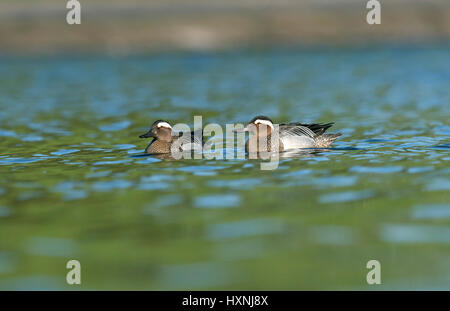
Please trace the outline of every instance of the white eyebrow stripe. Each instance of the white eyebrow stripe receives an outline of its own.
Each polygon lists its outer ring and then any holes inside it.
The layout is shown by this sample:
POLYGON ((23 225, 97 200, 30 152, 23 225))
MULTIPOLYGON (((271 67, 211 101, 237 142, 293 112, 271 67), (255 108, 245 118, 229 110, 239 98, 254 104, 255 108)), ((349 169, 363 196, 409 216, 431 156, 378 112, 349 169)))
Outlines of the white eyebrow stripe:
POLYGON ((267 120, 261 120, 259 119, 255 121, 254 124, 260 124, 258 123, 264 124, 271 127, 273 130, 274 128, 273 123, 267 120))
POLYGON ((159 122, 157 125, 158 128, 163 127, 169 128, 172 129, 172 127, 166 122, 159 122))

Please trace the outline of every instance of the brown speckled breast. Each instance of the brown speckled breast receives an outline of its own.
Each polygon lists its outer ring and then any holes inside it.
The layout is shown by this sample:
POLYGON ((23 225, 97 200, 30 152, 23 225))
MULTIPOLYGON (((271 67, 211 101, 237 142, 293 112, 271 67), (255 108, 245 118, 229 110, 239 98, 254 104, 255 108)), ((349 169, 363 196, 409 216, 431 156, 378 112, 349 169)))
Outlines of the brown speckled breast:
POLYGON ((146 153, 153 154, 159 154, 168 153, 172 152, 170 150, 171 143, 170 142, 166 142, 155 139, 150 143, 146 149, 146 153))

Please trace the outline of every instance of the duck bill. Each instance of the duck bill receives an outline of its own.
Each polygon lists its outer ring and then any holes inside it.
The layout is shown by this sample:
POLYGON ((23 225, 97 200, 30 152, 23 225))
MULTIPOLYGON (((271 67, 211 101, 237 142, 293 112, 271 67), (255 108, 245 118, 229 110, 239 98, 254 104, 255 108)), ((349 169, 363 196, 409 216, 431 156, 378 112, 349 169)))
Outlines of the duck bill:
POLYGON ((155 135, 151 132, 153 131, 150 131, 146 133, 139 136, 139 138, 148 138, 152 137, 155 138, 155 135))

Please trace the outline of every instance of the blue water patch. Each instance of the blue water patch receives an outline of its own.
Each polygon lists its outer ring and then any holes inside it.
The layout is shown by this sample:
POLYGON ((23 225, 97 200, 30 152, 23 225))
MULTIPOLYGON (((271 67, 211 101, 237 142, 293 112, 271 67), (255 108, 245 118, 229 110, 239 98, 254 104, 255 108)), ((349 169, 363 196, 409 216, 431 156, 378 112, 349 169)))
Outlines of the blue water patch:
POLYGON ((62 198, 66 201, 83 199, 87 197, 88 195, 88 193, 87 192, 83 190, 78 190, 74 189, 66 192, 64 198, 62 198))
POLYGON ((394 173, 399 172, 403 170, 403 166, 384 166, 374 167, 358 166, 354 166, 349 169, 350 172, 363 173, 374 173, 383 174, 394 173))
POLYGON ((36 255, 44 256, 59 257, 70 258, 76 254, 76 247, 74 243, 70 240, 61 238, 39 237, 33 237, 28 240, 26 249, 30 253, 36 255))
POLYGON ((194 172, 205 171, 211 171, 220 170, 225 168, 227 167, 221 166, 204 166, 198 165, 200 166, 186 166, 177 168, 178 171, 196 173, 194 172))
POLYGON ((450 217, 450 204, 429 204, 427 205, 420 205, 416 206, 413 208, 412 217, 416 219, 449 219, 450 217))
POLYGON ((164 190, 169 189, 174 186, 173 185, 169 183, 160 181, 162 182, 141 182, 137 187, 137 189, 142 190, 164 190))
POLYGON ((226 194, 224 195, 208 195, 196 197, 194 201, 194 206, 198 208, 221 208, 238 207, 241 202, 240 196, 231 194, 226 194))
POLYGON ((136 163, 143 164, 155 163, 163 161, 161 159, 149 156, 144 159, 145 160, 136 161, 136 163))
POLYGON ((178 181, 183 180, 186 178, 183 176, 179 175, 175 175, 157 174, 153 174, 155 175, 146 176, 142 176, 141 178, 141 182, 145 183, 150 182, 172 181, 178 181))
POLYGON ((92 188, 97 191, 104 192, 110 191, 116 189, 123 189, 130 188, 133 184, 132 182, 125 180, 115 180, 111 181, 105 181, 97 182, 92 185, 92 188))
POLYGON ((142 149, 128 149, 127 152, 129 154, 137 154, 142 152, 142 149))
POLYGON ((42 136, 34 135, 28 135, 21 138, 21 140, 25 142, 33 142, 42 141, 44 140, 42 136))
POLYGON ((395 224, 391 224, 387 225, 383 225, 380 229, 380 235, 381 239, 387 242, 394 243, 405 243, 409 244, 428 243, 450 243, 450 227, 445 226, 425 225, 417 225, 395 224))
POLYGON ((114 123, 106 125, 99 126, 99 129, 102 131, 107 132, 114 131, 118 131, 123 130, 127 128, 131 125, 131 122, 127 120, 123 120, 125 121, 121 121, 114 123))
POLYGON ((74 189, 77 187, 81 185, 81 183, 77 183, 68 181, 64 182, 62 182, 55 186, 52 190, 58 192, 63 193, 64 195, 64 200, 67 201, 72 200, 83 199, 87 197, 87 192, 83 190, 79 189, 74 189))
POLYGON ((224 166, 204 166, 198 165, 200 166, 186 166, 177 168, 178 171, 187 172, 189 172, 197 176, 212 176, 217 175, 217 170, 221 170, 225 168, 224 166))
MULTIPOLYGON (((54 125, 50 123, 29 123, 28 126, 32 130, 44 133, 50 134, 54 134, 62 136, 69 136, 73 134, 69 131, 59 128, 54 125)), ((56 123, 58 122, 53 122, 56 123)))
POLYGON ((429 166, 425 167, 412 167, 408 168, 408 173, 420 173, 434 170, 434 167, 432 166, 429 166))
POLYGON ((24 164, 36 162, 43 160, 42 158, 28 158, 30 159, 24 158, 0 158, 0 165, 4 165, 19 164, 24 164))
POLYGON ((253 178, 241 178, 243 179, 221 180, 213 180, 209 182, 208 183, 209 186, 219 188, 228 188, 236 190, 243 190, 250 189, 262 183, 261 179, 253 178))
POLYGON ((61 182, 55 186, 54 185, 53 190, 58 192, 62 192, 66 191, 71 190, 76 186, 79 184, 71 181, 64 181, 62 182, 61 182))
POLYGON ((12 253, 4 251, 0 251, 0 274, 4 274, 11 273, 15 270, 16 266, 15 256, 12 253))
POLYGON ((60 149, 60 150, 52 152, 49 154, 56 155, 64 155, 73 153, 81 151, 78 149, 60 149))
POLYGON ((217 175, 217 172, 213 171, 196 171, 198 172, 193 172, 193 175, 198 176, 213 176, 217 175))
POLYGON ((132 161, 131 160, 125 159, 123 160, 107 161, 102 161, 94 162, 93 165, 114 165, 127 163, 132 161))
POLYGON ((318 186, 327 187, 347 187, 355 185, 358 179, 358 176, 350 176, 340 175, 342 176, 336 175, 338 176, 315 177, 317 178, 311 180, 311 184, 312 183, 318 186))
POLYGON ((374 143, 382 143, 393 142, 393 140, 383 139, 377 139, 374 138, 370 139, 362 140, 363 142, 374 143))
POLYGON ((18 199, 21 201, 27 201, 25 200, 35 199, 39 198, 43 196, 43 192, 41 191, 23 191, 25 192, 21 192, 18 196, 18 199))
POLYGON ((312 158, 311 159, 311 160, 317 162, 321 162, 328 161, 329 159, 328 157, 322 156, 316 156, 312 158))
MULTIPOLYGON (((438 126, 433 129, 434 133, 437 135, 450 136, 450 126, 444 125, 440 125, 442 126, 438 126)), ((449 145, 449 149, 450 147, 450 143, 445 145, 449 145)))
POLYGON ((17 135, 14 131, 8 130, 0 129, 0 137, 16 137, 17 135))
POLYGON ((431 181, 426 185, 426 190, 431 191, 450 190, 450 179, 444 178, 436 178, 436 179, 429 180, 431 181))
POLYGON ((369 190, 364 190, 362 191, 351 191, 343 192, 331 193, 323 195, 319 197, 319 202, 322 203, 338 203, 354 201, 365 199, 372 197, 374 194, 374 192, 369 190))
POLYGON ((125 150, 130 149, 136 147, 135 145, 131 144, 117 144, 119 145, 114 145, 114 147, 120 150, 125 150))
POLYGON ((9 217, 12 213, 10 209, 5 206, 0 206, 0 218, 4 218, 9 217))
POLYGON ((162 190, 169 189, 173 187, 172 181, 180 180, 184 180, 184 176, 177 176, 158 174, 154 174, 156 175, 146 176, 142 176, 141 179, 138 189, 143 190, 162 190))
POLYGON ((396 136, 403 136, 416 137, 420 137, 419 135, 423 133, 425 131, 423 130, 398 130, 395 132, 396 136))
POLYGON ((310 175, 315 172, 314 170, 310 169, 303 169, 299 170, 296 170, 285 173, 283 173, 282 177, 285 178, 296 177, 300 177, 310 175))

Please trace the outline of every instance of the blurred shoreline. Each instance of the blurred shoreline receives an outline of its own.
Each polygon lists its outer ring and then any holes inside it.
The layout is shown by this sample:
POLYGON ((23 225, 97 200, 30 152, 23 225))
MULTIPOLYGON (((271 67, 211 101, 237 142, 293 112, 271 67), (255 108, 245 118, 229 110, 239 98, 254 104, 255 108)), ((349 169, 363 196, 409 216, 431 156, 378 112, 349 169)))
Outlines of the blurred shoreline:
POLYGON ((450 1, 437 0, 419 1, 393 0, 388 3, 382 2, 382 25, 367 25, 366 20, 366 0, 309 1, 305 0, 257 1, 178 0, 152 1, 135 0, 126 2, 95 0, 87 2, 80 0, 82 7, 82 25, 67 25, 66 20, 66 1, 47 0, 34 3, 7 0, 0 3, 0 53, 5 55, 100 53, 123 55, 165 51, 222 51, 246 48, 256 48, 300 46, 306 47, 325 46, 368 46, 376 44, 437 44, 450 42, 450 1))

